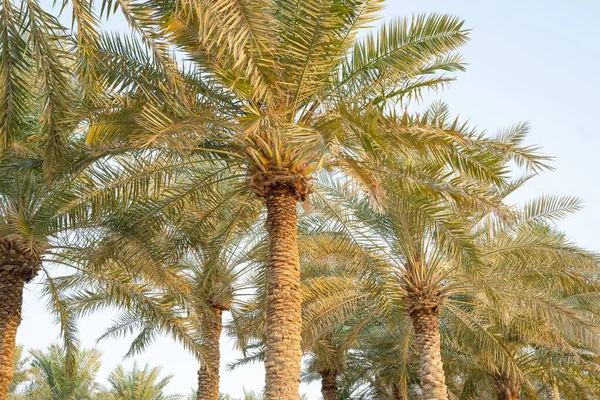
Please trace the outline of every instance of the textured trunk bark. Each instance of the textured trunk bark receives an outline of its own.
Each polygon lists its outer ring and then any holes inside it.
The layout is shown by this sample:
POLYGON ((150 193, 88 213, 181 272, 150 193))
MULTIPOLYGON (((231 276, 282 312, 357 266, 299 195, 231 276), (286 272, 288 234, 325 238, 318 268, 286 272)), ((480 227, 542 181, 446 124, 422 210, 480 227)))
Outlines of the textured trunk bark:
POLYGON ((14 374, 14 364, 17 329, 21 322, 21 312, 23 296, 23 292, 25 281, 22 276, 12 274, 1 268, 0 269, 0 399, 5 400, 8 396, 8 390, 14 374))
POLYGON ((520 400, 520 385, 518 381, 505 377, 496 377, 495 381, 497 390, 497 396, 498 400, 520 400))
POLYGON ((548 388, 548 399, 551 400, 560 400, 560 392, 557 384, 555 383, 551 383, 548 388))
POLYGON ((437 308, 425 307, 421 308, 415 308, 410 314, 414 328, 417 345, 419 350, 420 364, 420 379, 421 389, 423 393, 423 400, 447 400, 448 396, 440 349, 441 344, 438 321, 438 313, 437 308))
POLYGON ((321 391, 323 400, 337 400, 338 391, 337 380, 337 375, 335 371, 328 370, 324 370, 320 372, 321 378, 321 391))
POLYGON ((17 238, 6 237, 0 240, 0 400, 5 400, 8 396, 9 385, 14 375, 14 363, 17 329, 21 322, 21 314, 24 285, 36 276, 41 267, 41 261, 39 255, 34 253, 17 238))
POLYGON ((301 348, 301 302, 299 257, 297 243, 297 198, 286 190, 274 190, 267 196, 266 203, 268 212, 266 225, 269 236, 269 255, 267 267, 266 330, 266 348, 265 361, 266 377, 265 400, 299 400, 299 379, 302 353, 301 348))
POLYGON ((220 341, 222 329, 222 309, 213 308, 213 314, 207 312, 202 320, 202 324, 201 328, 203 341, 204 353, 204 360, 198 372, 198 383, 197 400, 219 400, 219 388, 220 378, 219 374, 220 364, 220 341))

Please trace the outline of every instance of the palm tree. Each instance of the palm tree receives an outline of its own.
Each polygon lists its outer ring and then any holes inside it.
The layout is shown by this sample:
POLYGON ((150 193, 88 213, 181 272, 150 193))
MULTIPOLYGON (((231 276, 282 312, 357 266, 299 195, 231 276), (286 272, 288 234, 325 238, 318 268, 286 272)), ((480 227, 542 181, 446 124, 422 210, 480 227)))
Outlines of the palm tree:
POLYGON ((340 390, 344 395, 343 399, 360 399, 379 398, 389 400, 406 400, 415 397, 418 391, 419 383, 419 357, 412 333, 411 321, 400 313, 398 313, 399 318, 386 321, 383 317, 366 326, 359 336, 356 347, 349 353, 346 368, 343 373, 341 381, 343 383, 340 390))
POLYGON ((23 399, 26 393, 31 392, 35 383, 39 381, 39 374, 37 369, 31 367, 30 363, 31 357, 25 355, 23 346, 17 346, 15 351, 14 375, 9 388, 9 395, 8 399, 15 400, 23 399))
POLYGON ((9 355, 13 356, 16 331, 21 320, 22 295, 25 283, 29 282, 42 270, 48 279, 44 282, 44 292, 51 298, 50 309, 58 314, 65 343, 72 349, 75 343, 73 336, 75 329, 73 322, 64 311, 64 303, 56 291, 51 277, 42 263, 44 256, 50 256, 60 248, 60 237, 74 220, 66 216, 64 212, 69 202, 74 198, 66 183, 49 182, 43 177, 42 160, 35 152, 20 152, 23 154, 6 153, 0 160, 1 175, 0 180, 0 245, 1 257, 0 280, 1 294, 6 301, 2 303, 3 311, 0 317, 0 324, 2 328, 0 347, 3 357, 4 367, 11 367, 11 372, 3 368, 0 373, 3 391, 7 390, 12 374, 13 360, 4 359, 9 355))
POLYGON ((421 387, 424 399, 447 399, 447 390, 441 357, 441 340, 438 322, 440 312, 444 303, 449 300, 451 287, 448 282, 457 272, 451 271, 474 257, 474 247, 469 238, 469 231, 463 226, 455 211, 456 207, 445 201, 439 195, 397 186, 386 194, 384 215, 373 211, 364 199, 357 204, 357 217, 386 243, 382 251, 388 258, 391 271, 380 278, 393 300, 402 302, 404 311, 411 319, 420 360, 421 387))
MULTIPOLYGON (((443 359, 448 361, 446 375, 449 392, 458 398, 486 398, 497 395, 499 399, 518 398, 522 390, 528 398, 541 390, 554 396, 561 390, 567 398, 584 398, 594 392, 594 373, 582 372, 596 369, 593 359, 597 353, 597 313, 593 311, 596 307, 597 286, 594 280, 598 265, 594 255, 577 248, 548 228, 539 230, 541 223, 565 214, 578 207, 575 199, 544 197, 525 206, 510 234, 487 225, 480 232, 495 232, 496 245, 488 244, 483 255, 492 254, 495 260, 486 265, 476 286, 479 291, 484 284, 488 289, 476 296, 452 295, 440 315, 441 350, 443 359), (574 361, 582 371, 577 372, 568 366, 574 361), (487 294, 496 301, 485 300, 487 294), (498 351, 507 353, 500 358, 498 351), (579 302, 584 298, 591 300, 579 302)), ((410 391, 417 385, 415 356, 418 352, 412 337, 410 323, 405 322, 402 313, 391 312, 386 315, 387 322, 371 323, 359 338, 359 344, 350 354, 341 382, 348 382, 342 389, 345 394, 359 388, 350 398, 374 398, 406 399, 416 395, 410 391)))
POLYGON ((29 398, 33 398, 41 400, 92 400, 100 388, 96 380, 96 376, 100 367, 100 353, 94 349, 88 350, 79 349, 75 352, 73 370, 68 373, 67 363, 72 361, 67 360, 67 352, 64 347, 53 344, 45 351, 31 350, 31 366, 36 372, 35 376, 30 381, 25 394, 29 398))
POLYGON ((17 5, 5 0, 0 6, 0 164, 2 170, 0 188, 0 397, 5 398, 12 378, 16 332, 21 320, 22 293, 25 284, 33 279, 41 269, 43 256, 49 250, 49 238, 59 230, 56 215, 61 206, 57 202, 69 193, 61 188, 55 177, 65 159, 73 158, 66 144, 68 134, 75 125, 72 113, 78 108, 74 100, 78 97, 73 84, 73 73, 69 72, 74 60, 65 49, 69 42, 66 31, 53 16, 45 12, 35 0, 17 5))
MULTIPOLYGON (((141 13, 124 6, 123 12, 143 34, 157 28, 161 37, 143 35, 153 57, 139 56, 130 44, 113 38, 108 41, 120 60, 133 59, 134 71, 144 70, 146 65, 160 73, 153 76, 171 93, 147 91, 148 83, 141 82, 126 71, 120 73, 106 72, 106 80, 117 79, 116 90, 120 87, 135 91, 116 115, 98 113, 88 134, 90 141, 112 139, 139 146, 168 146, 209 151, 239 166, 248 177, 251 191, 265 200, 267 211, 266 226, 270 240, 266 326, 266 398, 297 398, 301 352, 300 337, 301 315, 300 274, 296 239, 297 207, 312 192, 311 173, 326 164, 357 177, 366 186, 377 190, 367 168, 382 162, 393 148, 437 148, 431 155, 455 161, 457 151, 453 144, 461 135, 443 132, 408 117, 384 112, 387 101, 406 101, 423 89, 441 86, 450 80, 439 73, 462 69, 460 58, 452 52, 467 41, 460 19, 440 15, 388 22, 378 33, 356 42, 357 31, 373 20, 382 6, 381 2, 360 1, 341 4, 333 1, 314 1, 215 2, 187 3, 148 2, 145 6, 151 13, 141 13), (177 47, 185 56, 192 72, 181 75, 159 50, 165 48, 164 41, 177 47)), ((475 165, 466 158, 460 158, 462 166, 475 165)))
MULTIPOLYGON (((598 268, 598 256, 577 247, 551 225, 556 220, 579 208, 578 199, 544 196, 527 204, 515 223, 495 226, 490 223, 484 224, 479 232, 484 259, 490 269, 486 275, 490 281, 484 284, 491 299, 499 300, 502 292, 502 305, 512 313, 509 318, 493 314, 486 316, 502 334, 504 347, 513 353, 515 358, 536 372, 547 371, 539 379, 545 385, 549 385, 553 396, 557 390, 557 378, 552 372, 551 359, 552 349, 570 348, 574 351, 599 351, 600 343, 597 339, 600 323, 597 316, 595 299, 599 289, 594 277, 598 268), (497 283, 494 278, 500 273, 510 274, 511 278, 497 283), (589 297, 590 301, 580 301, 589 297)), ((499 399, 519 399, 522 384, 532 387, 526 376, 519 376, 499 367, 499 372, 494 374, 499 399)))
POLYGON ((318 378, 321 382, 321 392, 324 400, 334 400, 341 396, 340 385, 340 378, 344 375, 349 351, 357 351, 356 344, 365 327, 374 322, 380 314, 377 304, 378 299, 365 274, 368 259, 363 248, 356 246, 346 232, 331 227, 331 221, 316 209, 309 217, 301 220, 299 242, 300 256, 302 268, 303 318, 302 336, 304 353, 309 357, 302 379, 309 382, 318 378))
MULTIPOLYGON (((87 242, 77 238, 78 243, 73 243, 65 260, 79 265, 79 272, 57 282, 57 288, 75 294, 65 299, 72 311, 81 314, 87 314, 104 307, 119 308, 122 313, 100 338, 124 336, 136 329, 140 334, 133 340, 128 356, 141 351, 160 333, 168 333, 190 350, 200 359, 197 398, 217 400, 219 391, 220 348, 223 314, 234 306, 238 292, 244 289, 239 277, 244 274, 244 247, 253 241, 247 234, 255 231, 255 223, 260 213, 260 207, 247 192, 239 190, 238 184, 227 182, 213 186, 209 192, 186 197, 185 202, 166 207, 163 203, 180 190, 186 190, 197 183, 186 176, 172 177, 172 185, 156 192, 142 202, 132 204, 129 209, 103 214, 107 217, 93 228, 96 235, 87 234, 87 242), (159 205, 162 211, 157 215, 148 211, 159 205)), ((160 168, 160 164, 149 164, 148 169, 160 168)), ((194 174, 195 179, 200 176, 200 172, 194 174)))
MULTIPOLYGON (((388 303, 399 305, 411 319, 420 358, 421 374, 421 388, 425 399, 447 399, 447 391, 441 359, 439 314, 442 309, 451 309, 455 313, 460 312, 450 306, 453 301, 460 302, 466 300, 452 297, 473 285, 469 278, 480 261, 469 214, 495 213, 506 219, 510 214, 498 193, 505 184, 505 176, 495 181, 476 179, 459 171, 449 172, 449 166, 436 160, 422 159, 416 153, 408 165, 397 164, 398 168, 389 174, 378 172, 386 186, 382 214, 372 207, 372 198, 358 195, 354 197, 342 188, 333 188, 346 203, 345 207, 355 210, 350 218, 346 217, 345 226, 355 228, 354 239, 360 246, 367 242, 376 255, 368 265, 378 278, 382 290, 390 294, 388 303), (409 175, 406 171, 428 171, 426 175, 409 175)), ((541 159, 526 148, 515 151, 508 148, 513 136, 523 128, 517 126, 512 133, 488 141, 489 146, 481 151, 491 158, 498 157, 495 162, 497 171, 506 171, 503 166, 511 159, 532 161, 525 167, 542 168, 541 159)), ((499 346, 494 346, 500 358, 510 359, 499 346)), ((443 127, 444 118, 432 118, 443 127)), ((431 112, 444 114, 443 108, 431 112)))
POLYGON ((172 377, 171 375, 160 378, 161 371, 160 367, 151 367, 147 365, 141 370, 135 362, 132 370, 125 370, 122 366, 118 366, 115 370, 111 372, 108 378, 109 386, 108 392, 112 398, 121 400, 176 400, 184 398, 180 395, 168 395, 164 394, 165 387, 169 384, 172 377))

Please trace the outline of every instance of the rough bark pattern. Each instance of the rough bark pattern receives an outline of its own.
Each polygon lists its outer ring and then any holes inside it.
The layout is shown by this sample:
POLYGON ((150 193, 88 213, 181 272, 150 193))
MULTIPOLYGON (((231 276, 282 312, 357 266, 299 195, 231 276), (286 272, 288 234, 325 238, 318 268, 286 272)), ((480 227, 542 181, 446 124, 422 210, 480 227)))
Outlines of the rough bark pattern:
POLYGON ((560 392, 557 384, 555 383, 551 383, 548 387, 548 399, 551 400, 560 400, 560 392))
POLYGON ((335 371, 329 370, 320 370, 321 380, 321 391, 323 400, 337 400, 338 391, 337 380, 337 375, 335 371))
POLYGON ((9 238, 3 238, 0 242, 0 400, 6 399, 8 395, 8 389, 14 374, 14 361, 17 329, 21 322, 21 313, 24 284, 34 278, 40 268, 40 257, 31 251, 17 239, 9 238))
POLYGON ((265 400, 290 400, 299 399, 299 380, 301 356, 301 309, 300 272, 297 242, 297 213, 296 209, 298 197, 289 190, 272 190, 267 198, 267 227, 270 243, 267 271, 266 328, 266 348, 265 361, 266 377, 265 400))
POLYGON ((213 313, 205 313, 201 323, 204 352, 204 360, 198 372, 198 383, 197 400, 219 400, 219 388, 220 378, 219 374, 220 364, 220 340, 222 329, 222 310, 218 308, 213 308, 213 313))
POLYGON ((23 291, 25 280, 17 276, 6 274, 0 268, 0 399, 6 399, 8 395, 8 389, 14 373, 14 360, 17 329, 21 321, 21 311, 23 291))
POLYGON ((423 400, 447 400, 448 396, 440 349, 441 344, 438 320, 438 311, 437 307, 420 307, 412 309, 409 314, 412 320, 419 352, 420 360, 420 375, 421 389, 423 393, 423 400))
POLYGON ((495 382, 497 391, 497 396, 498 400, 519 400, 521 391, 519 382, 513 379, 506 377, 499 376, 495 378, 495 382))

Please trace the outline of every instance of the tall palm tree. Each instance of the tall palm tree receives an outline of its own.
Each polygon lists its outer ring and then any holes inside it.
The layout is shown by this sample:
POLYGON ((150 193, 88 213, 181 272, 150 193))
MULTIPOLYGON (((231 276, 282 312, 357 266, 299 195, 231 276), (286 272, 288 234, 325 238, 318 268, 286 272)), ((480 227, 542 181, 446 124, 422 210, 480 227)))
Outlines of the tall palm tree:
POLYGON ((116 400, 176 400, 184 398, 180 395, 168 395, 164 394, 164 389, 170 382, 172 375, 160 377, 161 371, 161 367, 152 367, 145 365, 143 369, 139 368, 136 362, 131 370, 125 370, 123 366, 119 366, 111 372, 108 378, 109 388, 108 393, 116 400))
POLYGON ((358 206, 358 217, 377 235, 386 242, 383 250, 389 258, 391 272, 381 277, 392 299, 402 302, 404 310, 411 320, 420 359, 421 388, 425 399, 447 399, 447 390, 441 356, 441 340, 439 328, 439 314, 445 302, 449 299, 452 286, 448 284, 455 274, 460 276, 463 272, 454 272, 453 268, 465 268, 465 261, 474 258, 474 246, 469 237, 469 231, 454 212, 457 207, 444 201, 438 196, 411 189, 407 187, 396 187, 393 192, 389 191, 386 195, 384 215, 375 213, 364 200, 358 206))
MULTIPOLYGON (((88 135, 90 142, 111 138, 139 146, 173 146, 212 152, 239 166, 248 177, 250 189, 265 201, 270 242, 267 303, 266 398, 297 398, 301 351, 300 342, 301 311, 300 276, 296 237, 297 207, 312 191, 311 172, 327 164, 352 175, 371 189, 378 189, 367 168, 380 163, 396 148, 437 148, 430 155, 451 160, 461 159, 460 166, 478 169, 469 157, 461 157, 453 144, 461 135, 439 130, 405 116, 383 112, 388 101, 406 101, 423 89, 438 87, 450 81, 440 73, 462 69, 461 59, 452 52, 467 41, 461 20, 445 15, 422 16, 387 23, 379 32, 357 42, 357 32, 373 20, 382 6, 381 1, 357 1, 341 4, 337 0, 314 1, 215 2, 146 2, 143 7, 151 12, 139 13, 139 7, 122 7, 126 16, 141 33, 153 56, 133 56, 136 72, 149 64, 160 72, 158 79, 169 92, 149 92, 147 82, 140 82, 127 71, 120 73, 106 72, 106 80, 118 80, 112 89, 135 89, 135 96, 123 96, 126 101, 118 113, 97 114, 88 135), (183 78, 159 50, 169 44, 175 45, 185 56, 189 67, 183 78), (194 78, 203 82, 192 90, 185 89, 194 78)), ((113 40, 109 49, 118 52, 117 58, 131 60, 132 46, 113 40)))
POLYGON ((25 283, 30 282, 41 270, 47 278, 44 282, 44 293, 50 297, 49 308, 58 314, 64 340, 69 349, 73 349, 76 342, 73 336, 75 329, 74 323, 64 311, 64 302, 56 291, 48 271, 42 264, 43 257, 52 258, 61 246, 60 239, 75 220, 67 216, 66 210, 70 201, 74 199, 67 180, 50 182, 43 175, 43 160, 36 151, 22 151, 17 154, 9 152, 0 157, 0 246, 1 256, 0 279, 1 295, 6 300, 2 303, 3 311, 0 317, 1 336, 0 349, 4 363, 0 374, 3 394, 7 390, 12 374, 13 360, 6 359, 9 355, 13 356, 16 332, 21 319, 22 296, 25 283))

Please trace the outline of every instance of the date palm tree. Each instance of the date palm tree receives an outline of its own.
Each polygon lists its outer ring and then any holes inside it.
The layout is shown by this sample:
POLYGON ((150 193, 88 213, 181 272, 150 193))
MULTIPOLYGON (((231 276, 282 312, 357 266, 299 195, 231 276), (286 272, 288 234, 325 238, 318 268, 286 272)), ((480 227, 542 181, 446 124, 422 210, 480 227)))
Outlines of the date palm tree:
MULTIPOLYGON (((140 352, 160 333, 168 334, 194 352, 200 361, 197 398, 217 400, 219 391, 220 343, 224 312, 230 310, 235 304, 238 293, 245 289, 240 279, 244 272, 245 246, 255 240, 248 235, 255 233, 261 208, 251 194, 240 188, 239 182, 225 180, 228 172, 223 172, 221 184, 210 186, 210 190, 189 196, 189 190, 198 184, 190 176, 198 180, 202 173, 215 178, 205 164, 202 171, 170 178, 170 186, 162 186, 139 202, 131 203, 127 209, 118 209, 113 213, 103 213, 104 219, 86 231, 86 241, 76 236, 76 243, 71 244, 68 254, 63 252, 63 262, 78 265, 79 272, 69 277, 63 277, 55 283, 61 292, 74 294, 64 299, 75 314, 84 315, 105 307, 118 308, 122 313, 100 338, 125 336, 134 331, 138 333, 133 341, 128 356, 140 352), (173 203, 183 192, 185 201, 173 203), (158 207, 161 213, 153 212, 158 207)), ((133 169, 138 176, 141 170, 153 171, 162 168, 164 159, 160 158, 150 162, 126 156, 119 163, 126 169, 133 169)), ((110 181, 100 170, 90 175, 110 181)))
POLYGON ((20 392, 22 396, 15 398, 49 400, 90 400, 95 399, 100 390, 100 386, 96 380, 97 374, 100 367, 100 353, 94 349, 89 350, 77 349, 74 356, 73 369, 68 373, 67 363, 72 361, 67 360, 67 350, 60 345, 52 344, 45 351, 35 350, 30 352, 31 356, 29 368, 32 372, 25 377, 26 386, 20 392))
MULTIPOLYGON (((374 281, 379 283, 372 289, 373 298, 381 297, 380 293, 389 293, 389 299, 377 300, 381 313, 391 312, 391 304, 397 302, 410 314, 412 309, 422 310, 423 302, 425 315, 416 312, 413 319, 420 345, 422 376, 430 381, 421 383, 426 398, 446 398, 446 391, 441 362, 438 323, 438 306, 427 308, 428 301, 443 300, 434 294, 432 298, 414 298, 408 293, 419 292, 418 286, 427 283, 421 279, 432 279, 428 286, 447 289, 447 264, 451 258, 455 257, 466 265, 475 257, 476 250, 469 220, 459 218, 460 213, 472 212, 472 208, 503 213, 508 212, 494 192, 496 186, 483 180, 479 181, 460 171, 448 172, 449 164, 436 164, 437 160, 428 160, 419 168, 419 152, 412 155, 410 168, 398 162, 393 172, 387 175, 387 185, 384 200, 385 212, 381 213, 374 209, 372 198, 348 191, 348 183, 341 179, 329 179, 329 187, 320 184, 314 185, 319 194, 329 193, 331 198, 322 198, 316 201, 318 208, 326 211, 331 220, 317 223, 322 226, 337 224, 351 233, 345 240, 358 250, 364 261, 353 262, 360 266, 364 277, 375 277, 374 281), (396 270, 398 263, 406 262, 409 248, 413 248, 412 257, 432 257, 433 269, 439 268, 439 276, 430 276, 422 270, 425 266, 407 268, 411 271, 408 278, 400 270, 396 270), (342 199, 341 206, 333 207, 330 199, 337 197, 342 199), (469 190, 465 192, 463 184, 469 186, 469 190), (399 297, 398 291, 405 293, 399 297), (438 362, 428 362, 436 358, 438 362), (400 236, 404 229, 405 236, 400 236)), ((530 160, 534 168, 541 167, 540 158, 526 149, 511 154, 502 141, 489 140, 486 150, 493 157, 502 151, 503 156, 498 158, 496 168, 501 171, 507 160, 516 158, 530 160)), ((425 118, 432 118, 431 126, 438 124, 443 128, 445 108, 433 108, 425 118)), ((257 318, 260 313, 260 306, 253 310, 237 320, 257 318)), ((313 248, 319 248, 310 240, 321 232, 314 228, 306 234, 313 248)), ((344 249, 346 255, 353 255, 357 251, 346 245, 344 249)), ((331 285, 328 290, 335 293, 339 286, 331 285)), ((310 266, 309 260, 302 259, 304 267, 310 266)), ((347 304, 338 298, 334 303, 347 304)), ((319 183, 324 183, 328 180, 321 177, 319 183)))
MULTIPOLYGON (((580 208, 577 199, 544 196, 527 204, 503 224, 493 218, 475 229, 480 237, 480 255, 485 261, 477 275, 447 276, 446 285, 453 279, 462 279, 462 291, 449 296, 439 316, 441 356, 449 362, 445 372, 449 391, 456 397, 481 398, 497 395, 499 399, 517 398, 522 390, 529 397, 542 390, 554 396, 564 384, 563 394, 572 393, 575 398, 591 394, 593 385, 582 378, 591 375, 568 369, 570 361, 579 359, 583 370, 595 369, 592 361, 597 351, 597 285, 594 277, 598 268, 597 256, 581 249, 566 240, 565 236, 546 224, 580 208), (561 363, 559 354, 565 357, 561 363), (554 352, 554 359, 548 356, 554 352)), ((351 398, 376 398, 406 399, 415 397, 414 388, 420 386, 417 376, 419 348, 413 338, 411 324, 402 311, 392 309, 386 314, 381 312, 359 337, 358 344, 350 354, 341 381, 345 383, 340 393, 353 392, 351 398)), ((329 296, 341 287, 329 286, 329 296)))
POLYGON ((441 341, 439 329, 439 314, 444 303, 449 299, 452 286, 448 285, 451 275, 460 273, 450 271, 465 261, 475 257, 475 249, 468 230, 455 212, 456 206, 443 200, 440 196, 405 187, 398 186, 386 193, 384 213, 377 213, 370 207, 367 200, 359 201, 357 205, 357 218, 385 243, 381 251, 388 256, 389 272, 382 271, 380 278, 392 301, 403 304, 398 309, 402 310, 410 317, 420 360, 421 389, 425 399, 447 399, 447 391, 441 357, 441 341))
POLYGON ((17 346, 15 352, 14 375, 9 388, 9 393, 8 400, 20 400, 24 399, 27 393, 32 391, 33 385, 40 380, 39 377, 39 370, 30 366, 31 357, 26 354, 23 346, 17 346))
POLYGON ((567 197, 543 196, 526 204, 514 220, 508 223, 500 223, 488 218, 476 231, 486 270, 483 286, 489 297, 484 309, 491 310, 484 317, 491 325, 490 330, 501 336, 503 345, 523 365, 521 374, 514 374, 501 367, 493 374, 499 399, 518 399, 523 388, 532 391, 534 382, 540 382, 550 387, 553 397, 557 389, 557 377, 553 375, 550 355, 553 348, 560 354, 562 348, 570 348, 574 352, 598 352, 600 344, 597 339, 600 327, 597 312, 598 285, 595 278, 600 263, 596 254, 584 250, 569 241, 565 234, 557 230, 553 223, 581 207, 579 200, 567 197), (510 313, 491 312, 495 304, 499 303, 510 313))
POLYGON ((382 162, 394 149, 419 148, 435 157, 457 161, 462 168, 482 171, 470 157, 462 157, 455 143, 461 142, 459 131, 441 131, 408 116, 383 111, 390 102, 405 102, 419 94, 421 89, 440 87, 450 80, 442 73, 463 69, 460 57, 452 52, 467 41, 461 20, 445 15, 422 16, 387 23, 379 32, 357 41, 357 32, 375 19, 383 4, 377 1, 354 1, 346 3, 331 1, 234 1, 170 2, 148 2, 125 7, 121 2, 122 10, 144 39, 151 56, 135 51, 130 42, 107 39, 105 49, 123 63, 136 66, 122 72, 107 72, 99 79, 115 82, 111 87, 114 91, 134 89, 134 96, 125 96, 119 112, 97 113, 88 134, 89 143, 111 140, 136 146, 170 146, 207 151, 226 159, 248 176, 249 189, 265 200, 270 248, 268 268, 266 374, 266 398, 297 398, 301 351, 300 338, 301 315, 300 276, 296 238, 297 206, 312 192, 311 173, 325 164, 354 176, 367 187, 378 190, 367 168, 382 162), (181 74, 160 50, 173 44, 186 58, 187 73, 181 74), (147 69, 160 72, 144 82, 132 76, 147 69), (162 91, 147 90, 155 77, 160 83, 162 91))
MULTIPOLYGON (((77 122, 74 113, 79 107, 71 68, 75 61, 67 50, 71 43, 66 30, 34 0, 15 3, 7 0, 0 3, 0 167, 2 171, 0 181, 0 398, 5 398, 12 377, 16 332, 21 320, 22 295, 25 283, 30 282, 42 269, 42 260, 51 248, 50 240, 63 230, 66 220, 58 217, 59 211, 68 201, 69 193, 60 182, 59 171, 64 170, 64 160, 77 158, 66 142, 77 122)), ((54 305, 59 306, 60 302, 55 300, 54 305)), ((66 326, 66 337, 70 328, 66 326)))
POLYGON ((145 365, 142 369, 135 362, 131 370, 126 370, 123 366, 119 366, 111 372, 108 378, 109 387, 108 391, 110 398, 116 399, 137 400, 174 400, 183 399, 182 395, 168 395, 164 394, 165 387, 170 383, 172 376, 170 375, 160 378, 162 368, 145 365))

